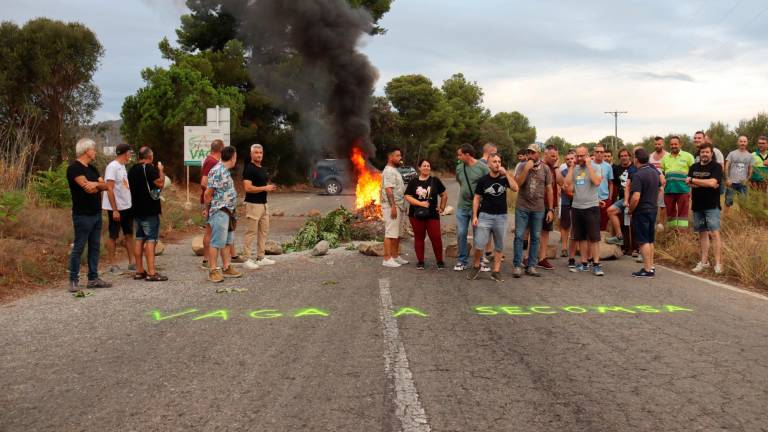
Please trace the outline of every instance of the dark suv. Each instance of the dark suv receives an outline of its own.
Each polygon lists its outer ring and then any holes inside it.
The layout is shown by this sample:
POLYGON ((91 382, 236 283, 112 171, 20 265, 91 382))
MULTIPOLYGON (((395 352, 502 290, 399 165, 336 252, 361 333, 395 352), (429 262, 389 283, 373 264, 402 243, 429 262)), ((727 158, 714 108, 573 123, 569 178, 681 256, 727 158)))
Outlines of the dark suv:
MULTIPOLYGON (((324 189, 325 193, 332 195, 340 194, 344 189, 348 188, 353 189, 355 185, 354 174, 350 160, 341 159, 324 159, 316 163, 311 176, 312 183, 314 187, 324 189)), ((417 176, 417 172, 413 167, 407 166, 400 166, 398 169, 406 185, 417 176)), ((380 171, 368 163, 368 168, 372 171, 378 172, 380 171)))

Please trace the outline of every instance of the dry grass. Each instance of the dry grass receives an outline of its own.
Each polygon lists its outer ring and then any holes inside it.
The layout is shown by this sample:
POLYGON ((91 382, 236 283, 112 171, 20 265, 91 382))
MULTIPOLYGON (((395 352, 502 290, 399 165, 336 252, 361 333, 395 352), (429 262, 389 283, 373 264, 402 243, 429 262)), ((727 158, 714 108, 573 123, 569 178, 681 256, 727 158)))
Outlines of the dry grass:
MULTIPOLYGON (((730 280, 757 291, 768 292, 768 224, 765 220, 751 216, 737 206, 722 213, 721 228, 721 233, 723 241, 723 262, 725 273, 722 278, 730 280)), ((659 233, 657 240, 657 254, 660 261, 676 266, 688 271, 699 261, 699 247, 698 236, 691 232, 683 232, 677 233, 670 231, 659 233)), ((712 257, 709 262, 714 262, 712 257)))
POLYGON ((66 277, 66 262, 72 235, 70 210, 64 209, 41 208, 29 206, 20 213, 16 222, 8 222, 4 228, 4 237, 0 238, 0 301, 17 298, 39 288, 48 286, 52 282, 66 277))
POLYGON ((6 126, 0 127, 0 190, 5 191, 23 189, 31 174, 30 168, 41 145, 40 139, 36 132, 36 124, 31 120, 21 127, 12 127, 6 126))

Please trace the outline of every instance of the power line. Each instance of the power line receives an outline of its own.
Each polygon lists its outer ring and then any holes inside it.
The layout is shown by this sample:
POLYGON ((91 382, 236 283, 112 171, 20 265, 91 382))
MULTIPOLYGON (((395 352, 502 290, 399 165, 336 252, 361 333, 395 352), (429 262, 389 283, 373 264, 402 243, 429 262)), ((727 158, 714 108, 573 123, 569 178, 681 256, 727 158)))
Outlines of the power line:
POLYGON ((609 114, 613 116, 615 121, 615 132, 613 142, 613 149, 614 151, 618 150, 618 116, 622 114, 628 114, 628 112, 626 111, 621 111, 616 110, 612 111, 608 111, 603 113, 609 114))

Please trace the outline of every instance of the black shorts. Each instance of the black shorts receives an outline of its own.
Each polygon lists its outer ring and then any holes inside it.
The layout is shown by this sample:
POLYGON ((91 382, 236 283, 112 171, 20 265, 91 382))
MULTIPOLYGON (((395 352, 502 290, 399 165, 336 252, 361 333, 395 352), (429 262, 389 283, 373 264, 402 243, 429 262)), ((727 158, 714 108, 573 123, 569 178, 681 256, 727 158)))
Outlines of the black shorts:
POLYGON ((559 223, 560 228, 568 231, 571 227, 571 219, 572 211, 571 206, 567 205, 561 205, 561 209, 559 223))
POLYGON ((632 215, 632 224, 634 232, 634 240, 638 245, 649 244, 653 244, 655 240, 655 233, 657 213, 655 212, 644 212, 642 213, 637 213, 632 215))
POLYGON ((133 235, 134 229, 134 217, 131 209, 119 211, 120 215, 120 221, 117 222, 112 219, 113 211, 111 210, 107 210, 109 238, 115 241, 119 236, 120 231, 122 230, 124 236, 128 236, 133 235))
POLYGON ((598 242, 601 240, 600 227, 600 208, 596 206, 586 209, 572 209, 572 239, 576 241, 585 241, 598 242))

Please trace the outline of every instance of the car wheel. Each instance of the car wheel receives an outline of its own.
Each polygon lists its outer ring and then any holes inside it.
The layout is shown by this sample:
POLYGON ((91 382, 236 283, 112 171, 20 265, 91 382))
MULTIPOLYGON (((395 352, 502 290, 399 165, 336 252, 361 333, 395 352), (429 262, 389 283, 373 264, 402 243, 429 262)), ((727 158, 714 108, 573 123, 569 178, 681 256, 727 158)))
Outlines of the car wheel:
POLYGON ((331 181, 326 182, 325 187, 326 192, 330 195, 336 195, 340 194, 342 190, 342 186, 341 185, 338 181, 334 180, 329 180, 331 181))

